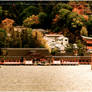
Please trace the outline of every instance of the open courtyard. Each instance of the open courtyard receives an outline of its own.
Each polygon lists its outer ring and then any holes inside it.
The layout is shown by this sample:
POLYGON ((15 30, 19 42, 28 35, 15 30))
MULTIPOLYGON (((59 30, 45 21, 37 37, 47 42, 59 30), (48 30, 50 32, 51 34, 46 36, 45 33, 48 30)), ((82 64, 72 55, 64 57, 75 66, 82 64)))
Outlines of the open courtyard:
POLYGON ((92 90, 92 73, 91 66, 89 65, 80 65, 72 66, 68 65, 64 66, 65 65, 59 66, 26 66, 20 65, 18 66, 1 66, 0 71, 0 91, 77 91, 75 90, 80 91, 85 91, 92 90))

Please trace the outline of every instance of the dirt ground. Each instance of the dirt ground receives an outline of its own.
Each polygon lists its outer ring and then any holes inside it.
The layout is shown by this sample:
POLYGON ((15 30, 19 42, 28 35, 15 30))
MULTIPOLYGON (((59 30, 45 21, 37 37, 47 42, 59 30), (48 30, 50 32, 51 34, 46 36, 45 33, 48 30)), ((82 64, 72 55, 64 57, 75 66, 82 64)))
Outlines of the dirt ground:
POLYGON ((92 73, 91 66, 89 65, 84 65, 68 66, 69 65, 63 66, 65 65, 61 66, 26 66, 20 65, 22 66, 1 66, 0 71, 0 91, 92 91, 92 73))

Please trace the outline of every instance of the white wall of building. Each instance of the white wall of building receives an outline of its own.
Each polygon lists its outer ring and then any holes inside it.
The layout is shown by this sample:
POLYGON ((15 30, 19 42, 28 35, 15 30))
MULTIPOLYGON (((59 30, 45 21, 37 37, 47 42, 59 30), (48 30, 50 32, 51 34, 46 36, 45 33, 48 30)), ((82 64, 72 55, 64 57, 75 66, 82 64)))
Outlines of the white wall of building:
POLYGON ((58 48, 58 49, 63 51, 64 49, 65 51, 65 47, 67 47, 69 43, 69 39, 68 38, 63 36, 64 35, 52 34, 48 34, 44 36, 44 38, 47 42, 48 46, 52 49, 53 48, 58 48))

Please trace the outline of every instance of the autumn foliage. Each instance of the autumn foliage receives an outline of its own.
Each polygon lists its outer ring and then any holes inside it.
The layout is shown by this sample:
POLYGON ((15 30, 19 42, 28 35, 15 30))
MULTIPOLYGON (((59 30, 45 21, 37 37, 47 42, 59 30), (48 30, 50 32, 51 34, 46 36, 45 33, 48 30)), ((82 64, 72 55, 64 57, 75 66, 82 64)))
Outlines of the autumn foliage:
POLYGON ((39 24, 39 20, 37 15, 33 15, 29 17, 23 21, 24 26, 26 26, 30 27, 35 24, 39 24))
POLYGON ((13 27, 13 25, 15 21, 11 19, 5 18, 7 19, 2 20, 2 23, 1 24, 3 29, 5 29, 8 33, 13 27))

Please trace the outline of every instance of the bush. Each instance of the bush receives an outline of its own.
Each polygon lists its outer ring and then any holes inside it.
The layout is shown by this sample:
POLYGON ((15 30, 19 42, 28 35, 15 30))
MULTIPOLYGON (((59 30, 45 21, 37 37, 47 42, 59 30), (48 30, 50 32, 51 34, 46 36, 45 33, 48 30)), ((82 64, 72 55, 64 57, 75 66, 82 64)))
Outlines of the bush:
POLYGON ((55 48, 51 50, 51 54, 54 55, 56 55, 57 51, 58 52, 57 48, 55 48))

